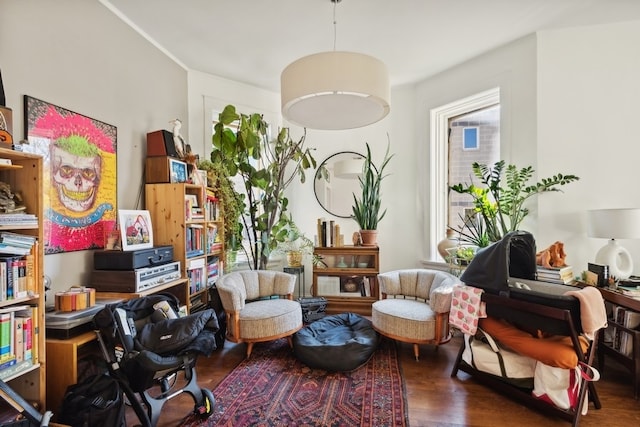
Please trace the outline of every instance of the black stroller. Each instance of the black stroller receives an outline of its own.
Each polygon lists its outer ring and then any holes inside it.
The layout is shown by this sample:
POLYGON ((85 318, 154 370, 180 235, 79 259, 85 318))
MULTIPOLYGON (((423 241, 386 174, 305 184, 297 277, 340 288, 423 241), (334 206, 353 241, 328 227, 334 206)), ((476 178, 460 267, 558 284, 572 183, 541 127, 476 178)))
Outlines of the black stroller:
POLYGON ((109 304, 95 315, 93 321, 103 354, 109 366, 109 371, 118 381, 143 426, 156 426, 164 403, 186 391, 192 396, 195 402, 194 412, 204 418, 212 416, 215 399, 212 392, 197 385, 195 365, 198 354, 209 356, 216 348, 215 334, 219 328, 215 310, 209 309, 179 318, 174 314, 178 312, 178 301, 175 295, 160 293, 115 304, 109 304), (181 370, 184 374, 184 381, 178 381, 181 370), (183 382, 187 382, 181 389, 173 389, 183 382))

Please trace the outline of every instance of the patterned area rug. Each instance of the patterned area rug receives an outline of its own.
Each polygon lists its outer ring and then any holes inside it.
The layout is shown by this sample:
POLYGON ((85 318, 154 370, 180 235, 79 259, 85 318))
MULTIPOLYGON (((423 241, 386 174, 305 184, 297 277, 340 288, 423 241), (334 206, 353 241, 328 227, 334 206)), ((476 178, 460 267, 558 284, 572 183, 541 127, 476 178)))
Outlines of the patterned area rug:
POLYGON ((268 344, 256 345, 250 358, 240 363, 213 391, 216 401, 215 413, 205 421, 191 416, 182 424, 190 427, 197 426, 359 426, 408 426, 408 410, 406 406, 405 388, 394 344, 388 340, 381 340, 380 346, 366 364, 351 372, 331 372, 309 368, 295 358, 285 339, 281 339, 268 344))

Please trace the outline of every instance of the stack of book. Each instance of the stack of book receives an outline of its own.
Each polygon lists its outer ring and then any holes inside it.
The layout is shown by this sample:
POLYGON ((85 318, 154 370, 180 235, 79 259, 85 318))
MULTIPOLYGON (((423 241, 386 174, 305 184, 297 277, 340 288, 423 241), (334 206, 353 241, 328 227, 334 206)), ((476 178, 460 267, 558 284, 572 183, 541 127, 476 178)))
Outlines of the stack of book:
POLYGON ((560 284, 571 284, 574 280, 574 276, 573 271, 571 266, 567 266, 555 268, 548 268, 540 266, 537 266, 537 280, 542 281, 560 284))
POLYGON ((35 236, 27 235, 3 231, 4 232, 0 232, 0 254, 25 255, 29 254, 37 239, 35 236))

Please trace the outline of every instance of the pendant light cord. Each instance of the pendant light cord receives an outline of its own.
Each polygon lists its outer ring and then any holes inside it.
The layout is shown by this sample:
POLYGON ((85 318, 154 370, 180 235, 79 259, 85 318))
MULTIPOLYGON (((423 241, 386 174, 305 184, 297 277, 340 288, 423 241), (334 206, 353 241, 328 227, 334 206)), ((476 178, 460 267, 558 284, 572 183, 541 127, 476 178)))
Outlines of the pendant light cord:
POLYGON ((333 16, 334 36, 333 51, 335 52, 336 50, 337 36, 337 28, 336 9, 337 3, 338 3, 342 0, 331 0, 333 4, 333 16))

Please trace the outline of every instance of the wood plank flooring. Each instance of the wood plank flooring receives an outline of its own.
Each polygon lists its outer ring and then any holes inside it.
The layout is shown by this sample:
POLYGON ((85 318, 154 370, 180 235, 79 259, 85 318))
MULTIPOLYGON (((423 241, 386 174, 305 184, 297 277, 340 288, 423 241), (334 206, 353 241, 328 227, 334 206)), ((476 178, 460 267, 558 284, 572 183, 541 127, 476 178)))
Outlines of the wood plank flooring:
MULTIPOLYGON (((406 384, 410 426, 448 427, 461 426, 487 427, 506 426, 532 427, 536 426, 569 426, 570 423, 559 418, 549 417, 530 409, 516 401, 481 384, 462 371, 453 379, 450 374, 461 341, 461 337, 455 337, 451 342, 436 349, 432 346, 421 346, 420 361, 415 362, 411 345, 398 343, 398 351, 406 384)), ((606 369, 596 386, 602 403, 602 409, 596 410, 591 404, 587 414, 580 418, 580 427, 633 426, 640 425, 640 402, 634 400, 630 373, 611 359, 607 359, 606 369)), ((208 358, 202 357, 197 362, 198 384, 212 390, 245 356, 245 345, 227 342, 224 347, 208 358)), ((164 404, 158 427, 180 426, 180 422, 193 408, 193 401, 190 396, 181 395, 164 404)), ((128 425, 136 425, 138 421, 128 408, 128 425)))

